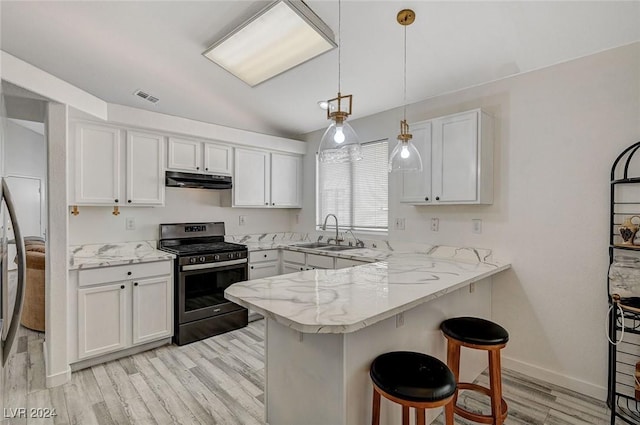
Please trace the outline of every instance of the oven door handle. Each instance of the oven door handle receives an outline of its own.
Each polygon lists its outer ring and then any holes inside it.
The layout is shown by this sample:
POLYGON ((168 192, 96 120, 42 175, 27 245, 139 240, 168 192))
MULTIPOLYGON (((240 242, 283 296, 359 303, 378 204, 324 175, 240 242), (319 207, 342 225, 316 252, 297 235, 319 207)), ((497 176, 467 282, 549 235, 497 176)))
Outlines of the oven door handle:
POLYGON ((209 269, 213 269, 227 266, 236 265, 247 263, 247 259, 245 258, 243 259, 232 260, 213 263, 187 265, 181 266, 181 271, 187 271, 209 269))

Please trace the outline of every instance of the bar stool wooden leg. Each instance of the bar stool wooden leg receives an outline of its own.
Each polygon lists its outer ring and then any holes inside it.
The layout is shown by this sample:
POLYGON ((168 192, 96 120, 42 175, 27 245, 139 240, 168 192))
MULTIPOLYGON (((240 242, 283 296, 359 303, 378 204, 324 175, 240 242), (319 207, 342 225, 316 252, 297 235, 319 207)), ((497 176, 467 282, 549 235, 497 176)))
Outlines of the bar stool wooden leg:
POLYGON ((444 406, 445 416, 445 425, 454 425, 454 404, 453 399, 452 401, 448 403, 444 406))
POLYGON ((502 392, 501 383, 501 363, 500 352, 498 349, 489 350, 489 367, 490 377, 491 399, 492 414, 496 425, 503 425, 503 419, 501 407, 501 396, 502 392))
POLYGON ((380 412, 381 396, 379 392, 374 387, 373 392, 372 415, 372 425, 380 425, 380 412))
POLYGON ((426 420, 425 409, 416 408, 416 425, 424 425, 426 424, 426 420))
POLYGON ((402 425, 409 425, 409 407, 403 405, 402 408, 402 425))
MULTIPOLYGON (((460 362, 461 346, 447 337, 448 346, 447 349, 447 364, 450 369, 454 375, 456 382, 459 382, 459 374, 460 362)), ((455 406, 457 402, 458 392, 457 388, 453 397, 452 406, 455 406)))

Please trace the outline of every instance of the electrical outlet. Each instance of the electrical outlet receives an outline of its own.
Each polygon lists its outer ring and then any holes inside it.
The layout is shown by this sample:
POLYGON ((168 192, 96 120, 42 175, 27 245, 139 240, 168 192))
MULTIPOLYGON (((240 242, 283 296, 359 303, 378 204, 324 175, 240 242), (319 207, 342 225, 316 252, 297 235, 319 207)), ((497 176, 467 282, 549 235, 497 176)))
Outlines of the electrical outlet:
POLYGON ((432 218, 431 221, 431 231, 438 232, 439 230, 439 219, 437 218, 432 218))
POLYGON ((396 316, 396 328, 402 327, 404 324, 404 313, 398 313, 396 316))
POLYGON ((244 226, 246 223, 246 216, 242 215, 240 215, 239 218, 239 224, 240 226, 244 226))
POLYGON ((473 293, 475 290, 475 282, 471 282, 469 286, 469 293, 473 293))
POLYGON ((395 229, 398 230, 405 230, 405 219, 403 218, 396 218, 395 223, 395 229))
POLYGON ((126 220, 126 229, 129 230, 135 230, 135 218, 133 217, 127 217, 126 220))
POLYGON ((299 224, 300 222, 300 214, 298 213, 296 214, 295 215, 295 224, 299 224))
POLYGON ((472 219, 472 229, 473 233, 477 234, 481 234, 482 232, 482 220, 480 219, 472 219))

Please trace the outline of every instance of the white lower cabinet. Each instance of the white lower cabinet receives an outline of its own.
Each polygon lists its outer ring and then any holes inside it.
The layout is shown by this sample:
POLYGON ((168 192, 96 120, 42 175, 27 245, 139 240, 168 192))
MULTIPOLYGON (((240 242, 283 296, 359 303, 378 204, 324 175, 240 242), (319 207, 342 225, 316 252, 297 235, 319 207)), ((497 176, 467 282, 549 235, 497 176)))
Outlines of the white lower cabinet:
POLYGON ((364 261, 354 260, 350 259, 336 258, 335 269, 340 269, 349 267, 353 267, 361 265, 367 264, 369 263, 368 261, 364 261))
POLYGON ((127 310, 128 298, 126 285, 124 282, 88 288, 82 288, 78 290, 78 358, 82 359, 123 349, 127 346, 127 310))
POLYGON ((162 338, 167 337, 172 335, 172 319, 173 299, 172 294, 173 288, 172 281, 169 275, 155 278, 137 280, 133 282, 133 291, 132 326, 133 330, 132 341, 133 345, 139 344, 162 338))
POLYGON ((74 334, 77 335, 77 350, 70 350, 70 363, 130 348, 139 345, 171 337, 173 333, 173 278, 171 270, 171 260, 125 266, 117 266, 83 270, 71 273, 70 280, 76 286, 75 297, 70 297, 70 309, 77 312, 77 321, 71 324, 71 343, 73 347, 74 334), (109 277, 122 276, 128 276, 124 279, 108 281, 109 277))

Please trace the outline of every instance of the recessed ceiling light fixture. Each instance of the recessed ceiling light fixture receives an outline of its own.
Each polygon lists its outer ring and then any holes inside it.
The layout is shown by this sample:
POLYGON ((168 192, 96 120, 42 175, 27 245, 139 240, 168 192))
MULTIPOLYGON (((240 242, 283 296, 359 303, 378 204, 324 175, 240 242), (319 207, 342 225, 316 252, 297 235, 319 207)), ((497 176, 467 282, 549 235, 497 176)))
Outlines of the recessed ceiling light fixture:
POLYGON ((278 0, 268 6, 208 48, 203 55, 237 77, 252 87, 286 71, 336 47, 332 30, 301 0, 278 0))

